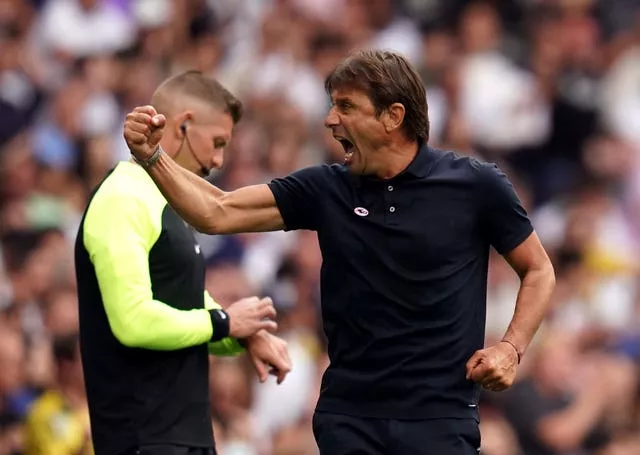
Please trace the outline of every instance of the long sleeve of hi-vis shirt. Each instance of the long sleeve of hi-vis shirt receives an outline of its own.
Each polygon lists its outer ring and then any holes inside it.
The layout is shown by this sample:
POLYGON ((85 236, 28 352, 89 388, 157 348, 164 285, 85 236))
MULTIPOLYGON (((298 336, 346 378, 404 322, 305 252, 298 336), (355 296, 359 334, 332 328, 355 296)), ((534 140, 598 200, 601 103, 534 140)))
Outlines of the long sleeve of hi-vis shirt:
MULTIPOLYGON (((244 347, 235 338, 228 337, 216 342, 212 342, 208 344, 209 353, 218 356, 232 356, 240 354, 244 352, 244 347)), ((205 308, 207 309, 222 308, 221 305, 214 300, 206 290, 205 293, 205 308)))
MULTIPOLYGON (((109 325, 115 337, 125 346, 158 350, 177 350, 209 342, 214 334, 209 313, 205 305, 199 308, 186 310, 176 308, 153 298, 151 277, 149 267, 149 253, 162 232, 162 216, 166 203, 162 197, 140 197, 131 187, 110 191, 104 191, 97 194, 84 221, 84 243, 94 267, 109 325)), ((241 346, 233 339, 224 339, 211 344, 211 350, 219 354, 234 354, 241 351, 241 346)), ((207 295, 205 301, 210 300, 209 307, 214 308, 217 304, 207 295)))
POLYGON ((238 342, 226 337, 225 318, 205 289, 206 263, 194 232, 172 209, 144 169, 132 162, 122 162, 98 185, 89 200, 75 242, 75 266, 78 295, 81 355, 88 403, 92 416, 92 440, 97 453, 131 453, 142 445, 162 444, 207 448, 214 448, 209 393, 209 352, 228 356, 242 351, 238 342))

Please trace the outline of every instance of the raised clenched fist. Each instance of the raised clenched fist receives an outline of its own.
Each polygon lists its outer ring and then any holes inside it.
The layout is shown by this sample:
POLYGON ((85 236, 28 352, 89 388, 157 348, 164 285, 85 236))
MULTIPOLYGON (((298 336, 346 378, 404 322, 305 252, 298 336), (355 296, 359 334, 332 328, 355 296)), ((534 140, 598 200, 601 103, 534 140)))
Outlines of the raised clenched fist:
POLYGON ((126 120, 124 126, 124 137, 131 152, 138 160, 147 160, 152 156, 163 135, 166 119, 162 114, 158 114, 154 107, 150 106, 137 107, 126 116, 126 120))

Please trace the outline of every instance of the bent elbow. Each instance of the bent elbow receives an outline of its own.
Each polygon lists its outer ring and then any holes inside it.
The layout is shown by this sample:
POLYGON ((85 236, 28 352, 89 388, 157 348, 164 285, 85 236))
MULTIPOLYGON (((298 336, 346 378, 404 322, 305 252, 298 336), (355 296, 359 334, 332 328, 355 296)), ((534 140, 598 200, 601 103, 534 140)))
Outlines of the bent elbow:
POLYGON ((146 348, 146 334, 144 330, 137 330, 134 324, 128 323, 130 324, 111 324, 111 332, 119 343, 128 348, 146 348))
POLYGON ((222 234, 223 233, 221 229, 219 221, 217 216, 211 215, 207 215, 203 220, 203 222, 193 226, 194 229, 201 234, 214 235, 222 234))
POLYGON ((231 215, 226 205, 225 195, 229 193, 224 193, 224 194, 216 198, 214 204, 199 220, 200 222, 193 226, 195 230, 202 234, 215 235, 226 234, 230 233, 228 227, 230 224, 229 220, 231 215))
POLYGON ((119 343, 128 348, 137 348, 142 347, 140 342, 140 338, 135 333, 130 330, 126 328, 122 328, 115 330, 112 326, 112 333, 119 343))
POLYGON ((211 235, 224 234, 225 232, 224 226, 226 217, 228 216, 225 209, 225 195, 228 193, 225 193, 212 200, 210 205, 208 205, 207 210, 194 220, 193 227, 199 233, 211 235))
POLYGON ((535 262, 523 276, 524 279, 528 278, 542 284, 542 283, 551 290, 555 288, 556 282, 556 277, 555 270, 551 261, 546 255, 545 257, 535 262))
POLYGON ((552 290, 555 289, 556 283, 556 273, 553 265, 551 261, 549 260, 548 259, 543 267, 543 272, 546 279, 548 285, 552 290))

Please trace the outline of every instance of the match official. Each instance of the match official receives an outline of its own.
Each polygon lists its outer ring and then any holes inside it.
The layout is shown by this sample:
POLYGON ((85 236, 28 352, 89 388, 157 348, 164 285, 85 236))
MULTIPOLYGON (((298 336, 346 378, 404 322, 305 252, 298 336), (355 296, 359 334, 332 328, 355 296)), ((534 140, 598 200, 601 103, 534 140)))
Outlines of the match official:
MULTIPOLYGON (((215 454, 210 407, 208 354, 236 355, 247 350, 262 380, 266 379, 266 364, 281 382, 291 367, 285 342, 266 332, 276 330, 274 306, 270 299, 246 298, 222 309, 205 290, 205 263, 192 229, 171 208, 145 171, 134 162, 120 162, 100 184, 90 199, 77 235, 75 253, 80 319, 81 352, 91 423, 93 444, 96 455, 140 454, 155 455, 215 454)), ((169 79, 154 94, 153 102, 168 119, 167 126, 175 127, 163 137, 163 146, 185 170, 198 178, 222 164, 224 146, 230 141, 233 127, 242 115, 242 105, 218 83, 196 72, 188 72, 169 79)))
POLYGON ((322 455, 368 454, 437 455, 476 455, 480 449, 478 402, 481 387, 499 392, 513 383, 518 365, 546 313, 555 282, 553 268, 508 178, 494 165, 428 146, 429 126, 425 88, 416 71, 403 56, 390 51, 364 50, 346 57, 328 77, 325 86, 333 104, 324 122, 345 150, 344 164, 309 167, 267 183, 225 192, 185 172, 157 145, 166 120, 151 107, 138 108, 128 115, 124 133, 130 148, 174 208, 198 230, 215 234, 302 228, 317 231, 323 259, 321 278, 322 318, 327 339, 330 364, 324 376, 312 427, 322 455), (491 246, 503 255, 522 279, 515 312, 502 341, 484 348, 488 261, 491 246), (134 134, 146 127, 148 134, 134 134))

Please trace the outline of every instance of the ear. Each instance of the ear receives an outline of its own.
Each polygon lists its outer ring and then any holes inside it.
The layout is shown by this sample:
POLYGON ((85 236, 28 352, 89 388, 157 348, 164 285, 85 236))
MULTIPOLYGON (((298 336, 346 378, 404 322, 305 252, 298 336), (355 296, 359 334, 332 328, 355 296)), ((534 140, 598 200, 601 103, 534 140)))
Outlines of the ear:
POLYGON ((191 111, 186 111, 174 117, 172 123, 171 128, 176 138, 180 140, 184 137, 184 133, 182 127, 184 125, 188 125, 192 119, 193 115, 191 111))
POLYGON ((383 122, 386 132, 390 133, 402 127, 405 115, 405 108, 403 104, 399 103, 394 103, 387 108, 383 117, 383 122))

